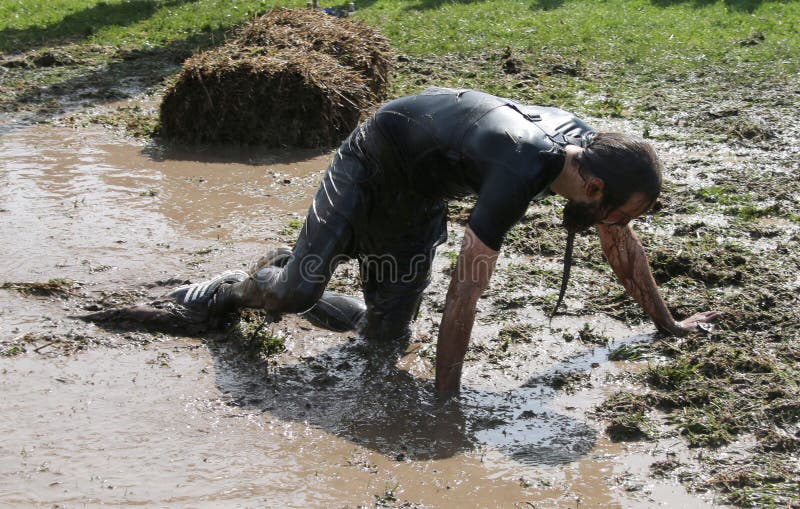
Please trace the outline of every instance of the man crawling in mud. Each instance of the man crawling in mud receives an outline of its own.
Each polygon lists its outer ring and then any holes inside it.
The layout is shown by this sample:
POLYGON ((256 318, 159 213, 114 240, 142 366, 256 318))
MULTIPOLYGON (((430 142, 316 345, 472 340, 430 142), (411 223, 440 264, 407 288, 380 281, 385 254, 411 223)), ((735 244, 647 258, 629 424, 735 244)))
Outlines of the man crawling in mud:
POLYGON ((567 199, 562 221, 569 234, 560 302, 566 286, 573 234, 594 226, 606 258, 629 294, 642 306, 660 331, 681 336, 716 318, 717 312, 702 312, 679 322, 672 316, 658 290, 641 245, 628 223, 652 208, 662 189, 661 165, 652 147, 640 139, 620 133, 599 133, 571 114, 555 108, 528 106, 477 91, 431 88, 420 94, 392 100, 352 132, 337 151, 309 208, 308 216, 293 249, 274 249, 252 273, 229 271, 210 280, 180 287, 170 297, 188 313, 207 321, 242 308, 260 308, 275 313, 300 313, 313 323, 338 331, 352 330, 369 340, 393 343, 407 339, 430 275, 435 248, 446 239, 446 200, 477 195, 446 299, 437 342, 436 389, 441 394, 457 393, 479 297, 488 286, 504 236, 523 217, 530 203, 554 193, 567 199), (364 301, 324 290, 338 263, 351 258, 359 259, 364 301))

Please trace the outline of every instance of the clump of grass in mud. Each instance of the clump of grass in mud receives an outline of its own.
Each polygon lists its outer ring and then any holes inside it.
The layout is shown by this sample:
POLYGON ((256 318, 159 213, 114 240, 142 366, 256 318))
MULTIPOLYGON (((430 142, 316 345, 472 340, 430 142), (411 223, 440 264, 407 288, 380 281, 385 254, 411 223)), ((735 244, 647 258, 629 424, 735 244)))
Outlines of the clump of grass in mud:
POLYGON ((656 282, 663 283, 679 276, 684 276, 711 285, 739 283, 749 269, 748 263, 752 255, 743 245, 730 240, 719 241, 716 237, 709 235, 696 238, 683 238, 678 241, 668 241, 662 240, 651 248, 648 253, 656 282))
POLYGON ((399 487, 399 484, 391 487, 387 486, 383 493, 378 494, 374 494, 374 499, 375 507, 397 507, 398 499, 396 494, 399 487))
POLYGON ((650 438, 650 433, 647 431, 649 427, 648 422, 643 414, 627 414, 611 418, 606 428, 606 433, 612 441, 617 442, 637 441, 650 438))
POLYGON ((532 287, 540 286, 551 289, 557 288, 560 282, 561 274, 558 269, 553 270, 542 268, 541 260, 533 260, 529 262, 511 264, 498 270, 497 277, 502 283, 495 292, 492 287, 488 290, 488 295, 496 296, 494 300, 497 306, 503 308, 512 308, 525 306, 532 297, 531 292, 532 287), (510 291, 519 290, 523 295, 509 296, 510 291))
POLYGON ((88 122, 105 126, 123 129, 127 134, 136 138, 150 138, 158 135, 160 127, 158 116, 154 113, 146 112, 138 105, 119 107, 113 112, 96 115, 89 118, 88 122))
POLYGON ((56 296, 65 298, 75 295, 75 291, 79 286, 76 282, 65 278, 57 278, 42 282, 5 282, 0 285, 1 289, 11 289, 16 291, 25 296, 56 296))
POLYGON ((300 229, 304 225, 303 220, 296 218, 292 218, 294 219, 290 219, 282 229, 280 233, 283 236, 287 236, 292 237, 296 236, 300 229))
POLYGON ((612 441, 635 441, 649 438, 653 435, 652 425, 645 415, 653 406, 649 396, 618 392, 609 398, 595 410, 595 414, 609 421, 606 429, 606 433, 612 441))
POLYGON ((702 202, 715 205, 724 214, 743 221, 753 221, 763 217, 780 217, 784 212, 784 207, 779 203, 757 203, 757 197, 754 193, 746 192, 736 189, 732 186, 722 185, 715 185, 698 189, 694 193, 702 202))
MULTIPOLYGON (((584 323, 583 327, 576 332, 577 339, 583 343, 586 343, 604 346, 608 344, 609 338, 598 331, 588 323, 584 323)), ((570 341, 574 338, 570 335, 570 336, 565 335, 565 340, 570 341)))
POLYGON ((561 255, 563 250, 563 235, 553 220, 544 216, 527 217, 509 231, 504 242, 507 250, 523 254, 549 257, 561 255))
POLYGON ((282 336, 274 332, 274 328, 270 325, 275 320, 267 312, 258 310, 244 310, 239 315, 230 328, 227 337, 240 345, 249 349, 254 353, 269 357, 285 351, 285 341, 282 336))
POLYGON ((657 461, 650 465, 650 472, 653 477, 662 478, 667 477, 675 470, 682 466, 682 463, 673 457, 667 457, 666 459, 657 461))
POLYGON ((797 482, 798 474, 797 461, 790 458, 776 463, 772 457, 761 457, 755 462, 749 462, 744 465, 733 465, 729 462, 717 462, 716 467, 720 470, 710 478, 709 482, 718 489, 726 494, 729 502, 741 507, 786 507, 792 509, 800 508, 800 489, 797 482))
POLYGON ((59 335, 48 333, 28 332, 10 341, 0 343, 0 357, 13 357, 29 352, 39 355, 52 356, 71 355, 84 350, 93 344, 97 344, 96 340, 82 334, 71 332, 59 335))
POLYGON ((0 347, 0 356, 5 357, 12 357, 17 356, 23 354, 27 351, 24 345, 17 344, 5 344, 0 347))
POLYGON ((534 334, 542 328, 528 323, 513 323, 505 326, 499 331, 499 338, 513 343, 524 342, 532 342, 534 334))
POLYGON ((643 359, 650 355, 652 351, 651 345, 644 343, 626 343, 610 350, 607 357, 611 361, 634 361, 643 359))
POLYGON ((512 323, 502 327, 498 334, 497 341, 502 352, 507 352, 512 344, 519 343, 527 343, 531 342, 535 333, 541 328, 528 323, 512 323))
POLYGON ((563 391, 568 394, 572 394, 581 389, 591 387, 590 377, 590 373, 581 371, 569 371, 565 372, 557 371, 550 375, 546 375, 529 380, 525 385, 541 384, 545 384, 556 390, 563 391))
POLYGON ((456 267, 458 261, 459 253, 455 251, 451 250, 447 250, 442 253, 443 256, 447 258, 449 262, 449 266, 445 268, 445 273, 451 273, 456 267))

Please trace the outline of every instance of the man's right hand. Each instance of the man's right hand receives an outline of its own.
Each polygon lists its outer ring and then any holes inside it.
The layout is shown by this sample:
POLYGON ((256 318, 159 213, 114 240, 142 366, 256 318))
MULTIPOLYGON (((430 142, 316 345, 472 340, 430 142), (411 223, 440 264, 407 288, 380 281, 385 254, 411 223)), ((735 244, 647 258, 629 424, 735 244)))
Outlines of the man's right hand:
POLYGON ((497 259, 498 252, 488 247, 467 226, 461 250, 446 297, 445 307, 438 335, 436 365, 436 390, 439 395, 444 396, 455 394, 459 391, 463 360, 467 350, 474 321, 476 305, 481 294, 487 287, 497 259))

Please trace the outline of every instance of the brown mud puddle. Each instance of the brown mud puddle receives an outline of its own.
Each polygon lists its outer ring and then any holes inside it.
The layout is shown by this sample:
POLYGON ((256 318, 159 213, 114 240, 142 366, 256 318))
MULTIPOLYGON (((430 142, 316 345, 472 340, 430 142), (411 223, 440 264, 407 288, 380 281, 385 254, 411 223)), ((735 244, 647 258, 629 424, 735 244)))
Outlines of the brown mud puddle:
MULTIPOLYGON (((631 365, 607 362, 608 348, 571 342, 544 328, 534 343, 513 346, 519 355, 485 366, 479 354, 465 369, 465 389, 458 403, 440 408, 431 398, 431 339, 437 311, 427 308, 417 326, 418 340, 396 366, 387 366, 359 341, 314 329, 291 317, 273 327, 285 340, 287 351, 266 361, 246 356, 241 348, 216 336, 178 338, 140 332, 109 332, 67 317, 102 302, 153 299, 178 281, 250 264, 269 243, 285 242, 289 220, 302 216, 329 156, 318 152, 275 154, 237 152, 171 153, 112 139, 101 131, 32 127, 8 131, 0 141, 0 232, 7 241, 0 246, 0 282, 41 281, 65 277, 77 283, 67 298, 24 296, 13 290, 0 290, 0 339, 5 346, 29 335, 89 338, 81 349, 65 350, 35 342, 20 355, 0 357, 1 402, 0 505, 28 506, 311 507, 378 506, 435 507, 709 507, 711 502, 673 482, 649 477, 650 464, 672 452, 684 454, 678 437, 645 444, 612 444, 587 412, 611 392, 626 387, 622 371, 631 365), (584 382, 567 393, 547 381, 562 372, 584 372, 584 382)), ((622 324, 599 316, 587 318, 617 344, 643 339, 622 324)), ((496 335, 499 325, 490 323, 477 327, 475 351, 496 335)), ((554 327, 580 326, 584 320, 560 318, 554 327)), ((447 276, 437 268, 433 288, 439 290, 447 276)), ((540 312, 531 310, 531 320, 544 320, 540 312)))

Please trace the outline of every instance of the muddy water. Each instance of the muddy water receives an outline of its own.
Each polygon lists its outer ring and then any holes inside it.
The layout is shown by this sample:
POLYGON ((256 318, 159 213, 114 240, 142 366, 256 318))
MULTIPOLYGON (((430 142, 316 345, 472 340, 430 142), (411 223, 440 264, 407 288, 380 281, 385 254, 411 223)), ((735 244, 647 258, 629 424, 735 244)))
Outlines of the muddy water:
MULTIPOLYGON (((335 507, 409 504, 428 507, 710 507, 711 503, 673 483, 650 478, 648 465, 672 452, 683 453, 678 438, 657 443, 624 445, 610 443, 586 412, 623 383, 615 375, 625 368, 606 361, 607 349, 563 342, 549 333, 525 355, 488 369, 474 362, 465 369, 465 390, 458 404, 440 406, 430 396, 432 369, 429 357, 417 354, 430 344, 414 343, 396 366, 380 362, 358 340, 313 329, 292 317, 273 327, 286 338, 287 351, 268 363, 248 358, 237 347, 214 338, 176 338, 150 334, 108 332, 67 318, 95 295, 124 287, 137 290, 143 300, 164 292, 158 280, 186 279, 249 263, 290 219, 301 215, 329 156, 320 153, 172 152, 134 145, 95 131, 37 127, 10 131, 0 141, 0 218, 2 281, 42 281, 61 276, 82 284, 71 299, 31 298, 0 289, 0 338, 5 344, 29 332, 74 333, 106 340, 117 348, 98 346, 66 357, 49 348, 0 359, 0 506, 335 507), (550 388, 541 378, 567 369, 587 372, 591 386, 569 394, 550 388)), ((641 339, 623 325, 594 316, 594 323, 618 342, 641 339)), ((475 344, 489 340, 493 327, 479 327, 475 344)))
POLYGON ((40 127, 5 134, 1 142, 0 165, 3 169, 0 197, 5 236, 14 239, 14 253, 35 250, 35 257, 17 257, 17 261, 5 260, 24 274, 37 269, 37 263, 69 265, 75 259, 101 257, 96 263, 115 266, 151 266, 153 250, 188 249, 197 246, 211 247, 232 241, 238 242, 267 239, 288 214, 303 211, 317 179, 326 166, 328 157, 318 150, 276 155, 238 153, 238 162, 214 162, 211 156, 202 151, 171 154, 128 144, 111 144, 112 140, 95 141, 91 132, 40 127))

